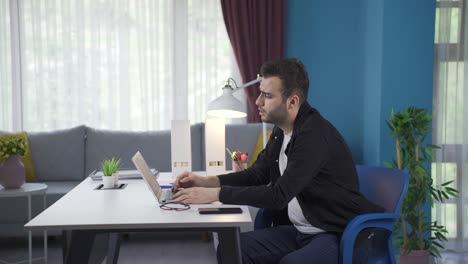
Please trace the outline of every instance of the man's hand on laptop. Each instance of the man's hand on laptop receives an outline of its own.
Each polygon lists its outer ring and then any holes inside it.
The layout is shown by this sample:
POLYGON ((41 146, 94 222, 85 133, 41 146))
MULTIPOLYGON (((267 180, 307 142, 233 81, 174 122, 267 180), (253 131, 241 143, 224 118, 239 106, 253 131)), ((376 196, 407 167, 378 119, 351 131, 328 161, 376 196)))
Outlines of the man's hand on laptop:
POLYGON ((206 177, 202 176, 186 171, 181 174, 177 176, 172 186, 172 191, 175 192, 182 188, 184 189, 194 187, 207 187, 211 188, 216 187, 220 187, 220 185, 218 177, 214 176, 208 176, 206 177))
POLYGON ((220 188, 215 188, 195 187, 190 187, 192 188, 181 189, 174 195, 173 199, 178 202, 181 202, 189 204, 198 203, 196 204, 203 203, 210 203, 219 200, 219 196, 220 188))

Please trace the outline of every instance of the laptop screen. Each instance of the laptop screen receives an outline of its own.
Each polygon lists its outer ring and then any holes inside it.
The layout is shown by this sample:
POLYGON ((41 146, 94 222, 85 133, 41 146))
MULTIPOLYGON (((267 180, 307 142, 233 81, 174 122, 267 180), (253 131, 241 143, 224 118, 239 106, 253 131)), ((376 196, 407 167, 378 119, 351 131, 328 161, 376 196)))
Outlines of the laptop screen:
POLYGON ((137 152, 132 158, 132 160, 134 164, 138 170, 139 171, 150 190, 159 202, 161 196, 162 190, 159 184, 156 179, 153 175, 149 167, 144 159, 142 155, 138 150, 137 152))

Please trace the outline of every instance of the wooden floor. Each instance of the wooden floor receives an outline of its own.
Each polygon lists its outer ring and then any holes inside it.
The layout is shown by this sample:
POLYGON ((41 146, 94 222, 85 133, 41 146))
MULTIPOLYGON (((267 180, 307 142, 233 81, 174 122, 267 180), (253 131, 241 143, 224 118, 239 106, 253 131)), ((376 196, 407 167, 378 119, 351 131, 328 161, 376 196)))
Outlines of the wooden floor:
MULTIPOLYGON (((140 233, 130 234, 128 239, 123 239, 118 264, 135 263, 168 264, 185 263, 206 264, 217 263, 215 256, 214 246, 212 241, 203 241, 201 234, 197 232, 177 233, 140 233)), ((22 238, 4 239, 0 239, 0 264, 11 264, 28 263, 26 262, 19 262, 28 258, 27 239, 22 238)), ((48 260, 48 264, 62 263, 62 255, 60 238, 53 239, 49 239, 48 260)), ((457 253, 446 252, 442 254, 442 258, 432 263, 445 264, 464 264, 468 263, 468 253, 463 254, 457 253)), ((33 258, 38 258, 43 256, 42 240, 40 237, 33 240, 33 258)), ((33 262, 35 264, 46 263, 41 259, 33 262)))

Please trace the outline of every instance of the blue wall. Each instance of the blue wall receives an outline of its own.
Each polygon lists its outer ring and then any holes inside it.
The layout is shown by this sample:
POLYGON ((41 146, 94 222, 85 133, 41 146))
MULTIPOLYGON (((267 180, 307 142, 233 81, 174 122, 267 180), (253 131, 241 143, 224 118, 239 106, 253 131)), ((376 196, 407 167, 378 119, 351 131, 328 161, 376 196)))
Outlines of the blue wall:
POLYGON ((366 140, 363 140, 363 154, 362 163, 374 165, 380 165, 381 137, 385 139, 385 135, 382 137, 380 130, 382 123, 385 123, 385 118, 381 118, 382 78, 383 39, 383 24, 384 8, 381 0, 374 1, 370 0, 362 3, 364 3, 363 26, 365 34, 363 35, 364 63, 362 68, 363 84, 363 132, 362 137, 366 140))
POLYGON ((372 165, 380 165, 394 156, 394 146, 385 123, 392 108, 397 111, 410 105, 420 106, 432 111, 432 77, 435 4, 435 0, 340 0, 332 1, 310 0, 289 0, 287 6, 286 57, 299 57, 309 70, 310 86, 308 101, 336 126, 346 139, 351 148, 356 162, 372 165))
POLYGON ((356 159, 362 159, 362 124, 363 120, 362 89, 362 69, 363 59, 362 38, 363 30, 361 20, 362 9, 352 1, 339 1, 339 7, 336 1, 290 1, 287 6, 286 45, 286 57, 297 57, 303 61, 309 72, 310 85, 308 101, 339 129, 346 139, 351 148, 356 159))
MULTIPOLYGON (((384 12, 384 26, 383 45, 381 119, 387 118, 392 108, 398 110, 413 105, 427 109, 432 113, 433 81, 434 39, 435 11, 435 1, 427 0, 408 1, 404 0, 385 1, 384 12)), ((394 150, 394 144, 390 141, 385 123, 381 122, 381 134, 387 136, 381 139, 381 150, 394 150)), ((391 159, 390 151, 381 152, 381 161, 387 161, 391 159)))

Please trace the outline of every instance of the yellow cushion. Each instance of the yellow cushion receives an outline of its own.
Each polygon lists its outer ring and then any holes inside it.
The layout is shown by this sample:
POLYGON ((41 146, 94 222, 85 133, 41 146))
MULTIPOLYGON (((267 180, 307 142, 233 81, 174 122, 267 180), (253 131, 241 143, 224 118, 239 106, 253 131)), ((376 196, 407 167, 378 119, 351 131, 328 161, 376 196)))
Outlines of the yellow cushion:
POLYGON ((37 179, 34 172, 34 166, 31 152, 29 148, 28 138, 27 137, 27 133, 25 132, 18 132, 20 133, 4 134, 0 134, 0 141, 12 139, 21 139, 25 142, 26 146, 26 152, 24 156, 20 156, 20 160, 22 161, 25 167, 26 175, 26 182, 37 182, 37 179))
MULTIPOLYGON (((253 152, 251 156, 250 154, 250 160, 248 163, 248 167, 250 167, 256 160, 258 155, 263 149, 263 133, 264 132, 260 131, 255 147, 254 151, 253 152)), ((267 142, 272 132, 272 130, 267 130, 267 142)))

